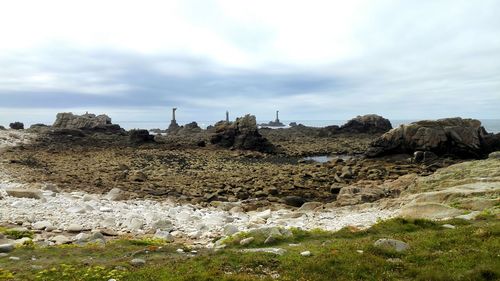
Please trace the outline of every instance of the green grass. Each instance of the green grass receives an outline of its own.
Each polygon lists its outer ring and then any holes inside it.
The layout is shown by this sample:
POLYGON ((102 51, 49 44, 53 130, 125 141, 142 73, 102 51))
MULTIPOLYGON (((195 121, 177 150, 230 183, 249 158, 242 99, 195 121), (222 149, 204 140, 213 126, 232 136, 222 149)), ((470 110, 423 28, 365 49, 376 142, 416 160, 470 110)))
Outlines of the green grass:
POLYGON ((34 233, 32 231, 26 230, 20 230, 4 228, 0 228, 0 233, 4 234, 7 237, 11 239, 20 239, 25 237, 29 238, 33 238, 34 237, 34 233))
MULTIPOLYGON (((21 261, 13 261, 0 257, 0 280, 106 280, 113 278, 120 280, 248 280, 500 280, 500 221, 494 217, 486 215, 475 221, 454 220, 439 222, 425 220, 393 219, 381 222, 366 230, 346 228, 336 232, 292 230, 294 236, 277 240, 272 246, 287 249, 283 256, 263 253, 242 253, 238 241, 250 234, 242 234, 226 240, 227 248, 217 251, 202 249, 195 255, 180 254, 175 251, 183 245, 164 244, 155 240, 118 240, 105 246, 93 245, 82 247, 18 248, 10 255, 20 257, 21 261), (401 253, 374 247, 373 242, 380 238, 395 238, 406 242, 411 246, 408 251, 401 253), (134 258, 144 258, 147 262, 145 267, 133 267, 128 262, 134 258), (303 257, 299 253, 306 250, 313 252, 311 257, 303 257), (446 223, 453 224, 457 229, 446 229, 441 226, 446 223), (289 246, 291 242, 299 246, 289 246)), ((267 247, 264 235, 255 235, 255 241, 246 247, 267 247)))

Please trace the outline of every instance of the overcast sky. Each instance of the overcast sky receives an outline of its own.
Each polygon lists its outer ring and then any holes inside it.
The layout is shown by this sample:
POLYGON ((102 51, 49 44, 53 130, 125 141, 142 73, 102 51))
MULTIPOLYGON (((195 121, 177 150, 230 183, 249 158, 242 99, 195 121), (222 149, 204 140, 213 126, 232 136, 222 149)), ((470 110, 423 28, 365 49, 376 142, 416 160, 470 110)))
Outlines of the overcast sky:
POLYGON ((52 123, 56 113, 62 111, 107 113, 116 121, 139 120, 170 120, 170 107, 178 107, 178 118, 185 121, 223 119, 226 109, 234 116, 252 112, 261 121, 273 119, 275 110, 280 110, 282 119, 291 120, 347 119, 360 114, 376 113, 392 119, 418 119, 457 116, 480 118, 500 118, 500 0, 353 1, 203 0, 152 1, 102 0, 69 1, 65 0, 0 1, 0 125, 15 121, 52 123))

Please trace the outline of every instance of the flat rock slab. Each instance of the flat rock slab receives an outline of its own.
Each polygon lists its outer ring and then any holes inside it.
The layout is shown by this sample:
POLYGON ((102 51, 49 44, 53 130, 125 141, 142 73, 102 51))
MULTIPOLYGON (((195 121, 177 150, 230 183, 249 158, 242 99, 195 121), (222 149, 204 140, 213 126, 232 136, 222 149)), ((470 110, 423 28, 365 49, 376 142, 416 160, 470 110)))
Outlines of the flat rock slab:
POLYGON ((463 214, 463 211, 458 209, 447 206, 442 204, 434 203, 419 203, 417 204, 412 204, 404 206, 400 211, 400 216, 408 218, 414 218, 433 219, 437 220, 441 219, 452 218, 463 214))
POLYGON ((390 249, 394 250, 398 252, 403 252, 409 249, 409 245, 405 242, 393 239, 378 239, 374 244, 375 247, 386 249, 390 249))
POLYGON ((40 199, 44 196, 40 190, 34 189, 11 188, 10 188, 5 190, 8 195, 13 197, 20 198, 27 198, 40 199))
POLYGON ((283 255, 287 251, 281 248, 254 248, 252 249, 245 249, 241 250, 241 252, 246 253, 255 253, 257 252, 270 253, 278 255, 283 255))

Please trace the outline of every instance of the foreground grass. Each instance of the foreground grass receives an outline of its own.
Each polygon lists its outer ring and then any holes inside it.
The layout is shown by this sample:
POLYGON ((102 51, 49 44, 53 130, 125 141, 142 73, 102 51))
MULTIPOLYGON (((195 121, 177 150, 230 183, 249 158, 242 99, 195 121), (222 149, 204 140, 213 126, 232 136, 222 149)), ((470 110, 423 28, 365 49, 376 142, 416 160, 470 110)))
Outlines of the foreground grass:
MULTIPOLYGON (((485 216, 478 220, 470 222, 461 220, 438 222, 419 220, 394 219, 378 223, 371 228, 363 231, 353 228, 347 228, 337 232, 309 231, 294 230, 294 237, 279 240, 272 246, 287 249, 283 256, 265 253, 242 253, 237 238, 227 240, 228 248, 219 251, 201 250, 197 254, 177 253, 178 245, 163 244, 154 240, 121 240, 109 243, 105 247, 97 245, 42 248, 23 247, 15 250, 11 255, 21 258, 15 261, 0 257, 0 280, 107 280, 113 278, 117 280, 386 280, 500 280, 500 221, 494 216, 485 216), (401 253, 375 248, 372 243, 380 238, 395 238, 406 242, 411 246, 407 252, 401 253), (142 267, 132 267, 129 261, 134 258, 142 258, 148 262, 142 267), (299 254, 307 249, 313 255, 305 258, 299 254), (441 226, 446 223, 453 224, 457 229, 446 229, 441 226)), ((255 241, 247 247, 263 247, 264 237, 255 236, 255 241)))

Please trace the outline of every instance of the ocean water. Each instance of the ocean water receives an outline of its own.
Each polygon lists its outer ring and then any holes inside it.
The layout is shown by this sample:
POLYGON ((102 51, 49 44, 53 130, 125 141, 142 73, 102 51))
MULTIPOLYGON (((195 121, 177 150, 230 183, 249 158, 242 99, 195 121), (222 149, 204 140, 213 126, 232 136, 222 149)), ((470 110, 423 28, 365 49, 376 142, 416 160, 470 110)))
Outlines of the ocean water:
MULTIPOLYGON (((156 129, 154 128, 166 129, 171 121, 113 121, 128 130, 131 129, 156 129)), ((333 125, 341 125, 345 124, 349 120, 281 120, 282 123, 287 124, 294 122, 308 126, 317 127, 323 127, 333 125)), ((500 133, 500 119, 480 119, 487 132, 492 133, 500 133)), ((395 128, 402 124, 407 124, 419 120, 390 120, 393 127, 395 128)), ((215 124, 218 120, 213 120, 209 121, 205 120, 206 121, 197 121, 198 125, 203 128, 206 128, 207 126, 215 124)), ((193 121, 178 121, 179 125, 184 125, 193 121)), ((259 120, 258 123, 268 122, 268 120, 266 121, 259 120)))

